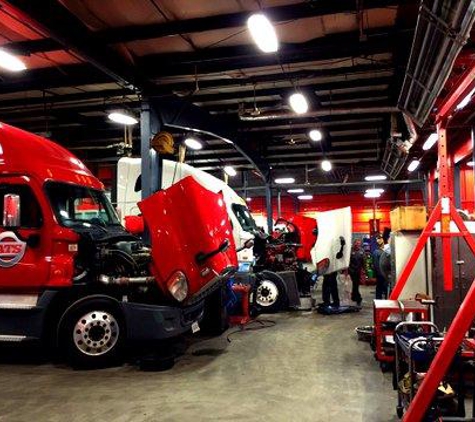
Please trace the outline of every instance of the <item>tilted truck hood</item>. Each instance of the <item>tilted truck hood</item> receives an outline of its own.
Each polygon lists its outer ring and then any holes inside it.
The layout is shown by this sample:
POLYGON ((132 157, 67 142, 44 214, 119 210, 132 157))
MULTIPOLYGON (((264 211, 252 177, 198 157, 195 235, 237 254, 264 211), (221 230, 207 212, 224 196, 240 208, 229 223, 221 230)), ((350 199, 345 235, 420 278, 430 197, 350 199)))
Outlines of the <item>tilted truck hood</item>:
POLYGON ((177 271, 181 271, 186 275, 188 282, 188 294, 187 301, 195 295, 204 291, 212 281, 216 281, 217 275, 222 274, 232 267, 237 267, 236 249, 231 226, 224 201, 221 193, 213 193, 202 186, 190 176, 166 189, 158 192, 138 204, 151 235, 152 249, 152 268, 153 274, 163 291, 168 293, 166 285, 170 277, 177 271), (198 262, 197 256, 210 253, 217 250, 225 241, 229 242, 229 246, 225 251, 217 253, 202 262, 198 262))
POLYGON ((315 244, 311 251, 312 262, 316 267, 319 273, 331 273, 348 268, 351 252, 352 224, 352 220, 351 207, 337 209, 330 211, 320 212, 317 214, 318 236, 315 244))

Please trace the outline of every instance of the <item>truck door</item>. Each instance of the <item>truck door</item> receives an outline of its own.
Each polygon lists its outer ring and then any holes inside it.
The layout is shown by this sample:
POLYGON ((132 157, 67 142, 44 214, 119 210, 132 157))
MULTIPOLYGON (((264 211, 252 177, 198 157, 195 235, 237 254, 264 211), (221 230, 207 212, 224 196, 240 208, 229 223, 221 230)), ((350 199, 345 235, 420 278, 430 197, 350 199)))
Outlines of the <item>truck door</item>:
POLYGON ((39 187, 35 190, 29 178, 25 177, 0 177, 0 291, 23 291, 34 292, 45 286, 49 278, 52 249, 51 232, 48 228, 51 224, 51 219, 44 221, 48 211, 42 192, 39 187))

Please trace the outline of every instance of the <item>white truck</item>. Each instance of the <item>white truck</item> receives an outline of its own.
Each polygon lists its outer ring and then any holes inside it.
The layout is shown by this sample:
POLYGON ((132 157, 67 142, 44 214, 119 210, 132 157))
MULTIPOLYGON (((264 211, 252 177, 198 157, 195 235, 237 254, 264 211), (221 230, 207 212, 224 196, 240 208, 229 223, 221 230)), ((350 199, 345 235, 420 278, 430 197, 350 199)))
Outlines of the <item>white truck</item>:
MULTIPOLYGON (((233 229, 233 235, 238 255, 238 260, 242 262, 250 262, 254 260, 252 248, 243 248, 246 241, 253 239, 257 226, 244 200, 231 188, 223 181, 203 171, 184 163, 180 163, 169 160, 162 160, 162 189, 166 189, 188 176, 192 176, 195 180, 207 189, 216 193, 221 191, 224 199, 233 229)), ((137 204, 141 199, 141 158, 123 157, 118 161, 117 178, 117 205, 122 217, 138 215, 140 211, 137 204)))

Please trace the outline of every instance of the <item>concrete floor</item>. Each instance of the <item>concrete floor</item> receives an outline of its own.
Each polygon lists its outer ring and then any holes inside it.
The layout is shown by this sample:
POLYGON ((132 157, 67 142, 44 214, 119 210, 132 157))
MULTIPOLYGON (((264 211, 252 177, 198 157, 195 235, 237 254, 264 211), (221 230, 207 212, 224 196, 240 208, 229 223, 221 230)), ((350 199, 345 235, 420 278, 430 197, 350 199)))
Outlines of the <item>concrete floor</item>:
POLYGON ((174 368, 165 372, 142 372, 133 366, 90 371, 74 371, 62 365, 0 362, 0 421, 165 421, 281 421, 386 422, 399 420, 395 417, 396 394, 392 389, 390 375, 381 373, 368 344, 357 341, 354 326, 371 324, 372 314, 369 288, 363 288, 366 299, 362 313, 334 316, 324 316, 314 313, 285 313, 268 317, 276 321, 276 326, 258 331, 244 332, 232 336, 232 342, 228 343, 225 336, 195 343, 178 359, 174 368))

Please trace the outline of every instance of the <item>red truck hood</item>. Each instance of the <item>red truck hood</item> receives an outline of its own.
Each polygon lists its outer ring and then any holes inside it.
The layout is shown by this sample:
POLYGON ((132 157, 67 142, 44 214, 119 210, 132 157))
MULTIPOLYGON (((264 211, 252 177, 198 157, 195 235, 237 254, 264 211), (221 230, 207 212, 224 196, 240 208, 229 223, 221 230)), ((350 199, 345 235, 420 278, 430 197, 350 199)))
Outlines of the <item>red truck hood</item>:
POLYGON ((216 194, 201 186, 194 178, 190 176, 164 190, 158 192, 138 204, 151 235, 152 249, 152 268, 153 274, 163 291, 168 294, 166 284, 168 279, 177 271, 181 271, 186 275, 188 282, 188 301, 211 286, 212 282, 217 280, 217 275, 224 273, 232 267, 237 267, 237 257, 231 226, 224 201, 221 193, 216 194), (203 262, 198 262, 197 256, 217 250, 226 240, 230 243, 226 251, 217 253, 203 262))

